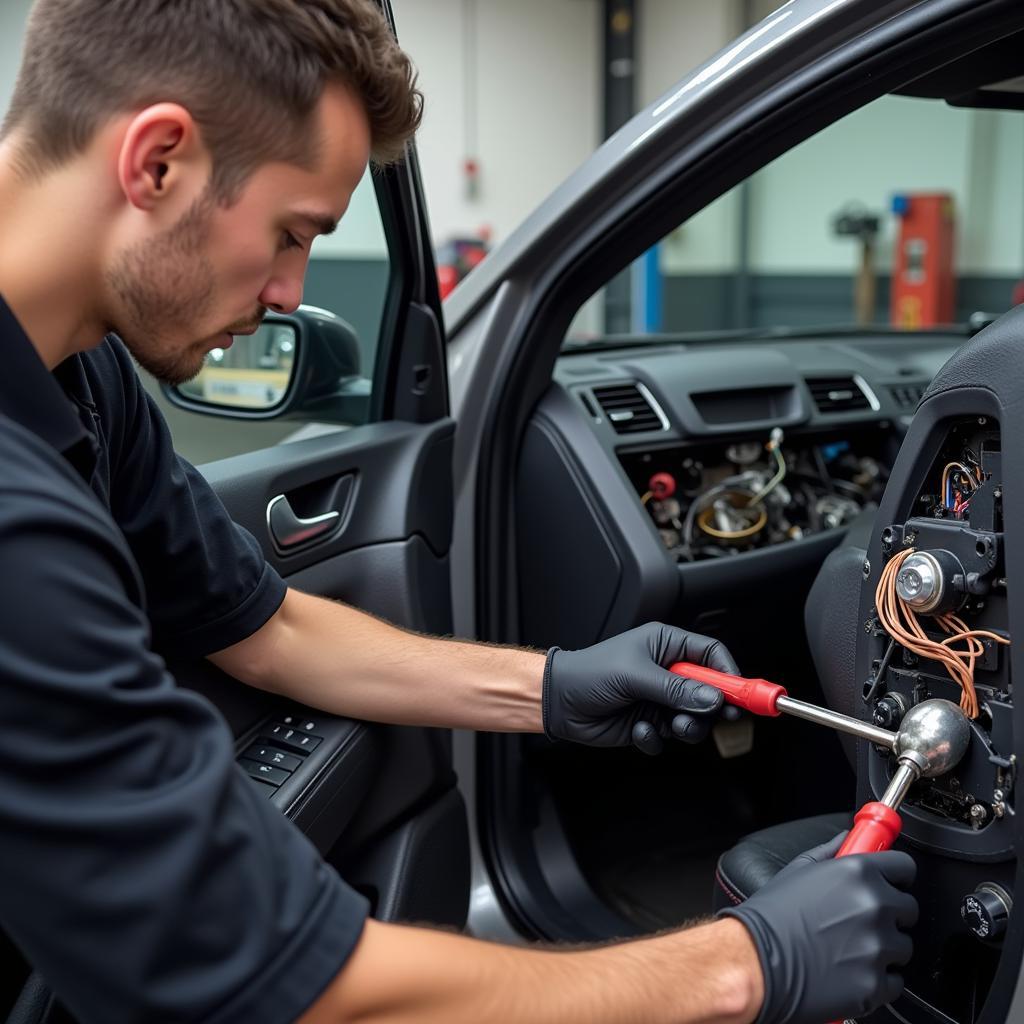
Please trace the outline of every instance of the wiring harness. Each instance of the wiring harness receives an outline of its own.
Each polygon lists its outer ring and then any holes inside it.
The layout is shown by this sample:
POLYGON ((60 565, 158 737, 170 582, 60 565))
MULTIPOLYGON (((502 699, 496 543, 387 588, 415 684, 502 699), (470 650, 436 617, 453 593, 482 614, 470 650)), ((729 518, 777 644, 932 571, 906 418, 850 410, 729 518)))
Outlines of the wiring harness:
MULTIPOLYGON (((979 706, 974 684, 976 660, 984 654, 983 639, 1008 646, 1009 640, 991 631, 970 629, 962 619, 952 612, 929 616, 946 636, 942 641, 928 637, 919 617, 899 596, 896 590, 897 576, 904 561, 915 551, 912 547, 895 554, 885 566, 876 589, 875 600, 879 621, 888 634, 901 645, 919 656, 941 663, 961 689, 960 707, 972 720, 979 716, 979 706)), ((944 471, 944 490, 947 475, 944 471)))

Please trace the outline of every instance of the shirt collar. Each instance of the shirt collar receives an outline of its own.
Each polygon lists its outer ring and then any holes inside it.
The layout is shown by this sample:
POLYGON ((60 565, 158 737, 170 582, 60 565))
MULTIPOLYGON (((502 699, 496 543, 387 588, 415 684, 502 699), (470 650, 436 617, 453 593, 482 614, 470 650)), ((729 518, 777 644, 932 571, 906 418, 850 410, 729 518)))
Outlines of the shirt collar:
POLYGON ((9 306, 0 297, 0 341, 5 367, 0 377, 0 412, 34 433, 64 455, 81 442, 89 439, 89 434, 67 395, 53 375, 46 367, 9 306))

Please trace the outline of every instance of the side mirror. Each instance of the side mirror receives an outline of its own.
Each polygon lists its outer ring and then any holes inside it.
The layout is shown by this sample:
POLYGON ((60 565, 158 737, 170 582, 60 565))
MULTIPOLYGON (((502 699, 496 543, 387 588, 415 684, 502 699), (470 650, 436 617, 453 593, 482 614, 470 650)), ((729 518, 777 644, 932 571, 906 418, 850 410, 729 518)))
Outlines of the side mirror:
POLYGON ((162 385, 162 390, 172 404, 188 411, 237 419, 297 419, 348 424, 367 422, 372 381, 361 375, 360 344, 352 326, 332 313, 315 307, 302 306, 293 314, 268 313, 254 335, 236 337, 230 348, 212 350, 198 376, 180 386, 162 385))

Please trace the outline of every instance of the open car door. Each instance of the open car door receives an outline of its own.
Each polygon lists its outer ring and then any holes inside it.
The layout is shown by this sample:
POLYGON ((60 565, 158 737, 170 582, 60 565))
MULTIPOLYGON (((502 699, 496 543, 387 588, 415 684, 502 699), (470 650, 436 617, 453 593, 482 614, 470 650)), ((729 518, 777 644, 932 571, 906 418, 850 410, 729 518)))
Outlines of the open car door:
MULTIPOLYGON (((215 412, 232 418, 223 425, 244 441, 246 430, 265 430, 277 410, 284 439, 201 466, 234 519, 258 537, 268 560, 290 585, 302 591, 344 601, 402 626, 442 635, 452 631, 448 554, 452 529, 452 453, 455 425, 449 417, 442 320, 423 195, 414 152, 401 166, 366 174, 337 235, 314 248, 303 307, 293 316, 270 317, 250 348, 214 359, 194 385, 165 396, 185 410, 172 416, 175 435, 195 413, 215 412)), ((384 920, 415 920, 462 926, 468 901, 468 846, 465 809, 451 768, 451 734, 443 730, 373 725, 322 714, 238 684, 205 663, 172 664, 179 683, 199 689, 218 705, 237 735, 239 760, 275 804, 302 828, 347 881, 370 899, 374 916, 384 920)), ((338 686, 344 686, 345 665, 338 664, 338 686)))

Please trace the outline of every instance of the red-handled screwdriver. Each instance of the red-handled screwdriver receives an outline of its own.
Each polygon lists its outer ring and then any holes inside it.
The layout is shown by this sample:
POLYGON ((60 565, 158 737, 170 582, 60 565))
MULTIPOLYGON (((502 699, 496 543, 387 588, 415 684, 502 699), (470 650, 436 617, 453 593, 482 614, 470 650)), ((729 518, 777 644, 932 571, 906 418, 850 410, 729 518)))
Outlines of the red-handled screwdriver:
POLYGON ((783 686, 761 679, 748 679, 690 663, 680 662, 671 666, 670 671, 720 689, 728 702, 760 715, 775 716, 786 713, 860 737, 891 750, 897 755, 898 766, 882 798, 865 804, 855 815, 854 824, 836 856, 883 851, 890 848, 901 831, 902 822, 897 810, 913 783, 920 777, 933 777, 946 773, 961 760, 969 744, 970 728, 963 711, 952 702, 934 699, 921 702, 909 710, 895 733, 821 707, 790 698, 783 686))
POLYGON ((704 666, 679 661, 669 667, 672 672, 712 686, 722 691, 730 704, 747 709, 755 714, 774 717, 784 713, 798 717, 865 739, 895 751, 897 734, 833 711, 789 697, 784 687, 766 680, 747 678, 718 671, 704 666))

